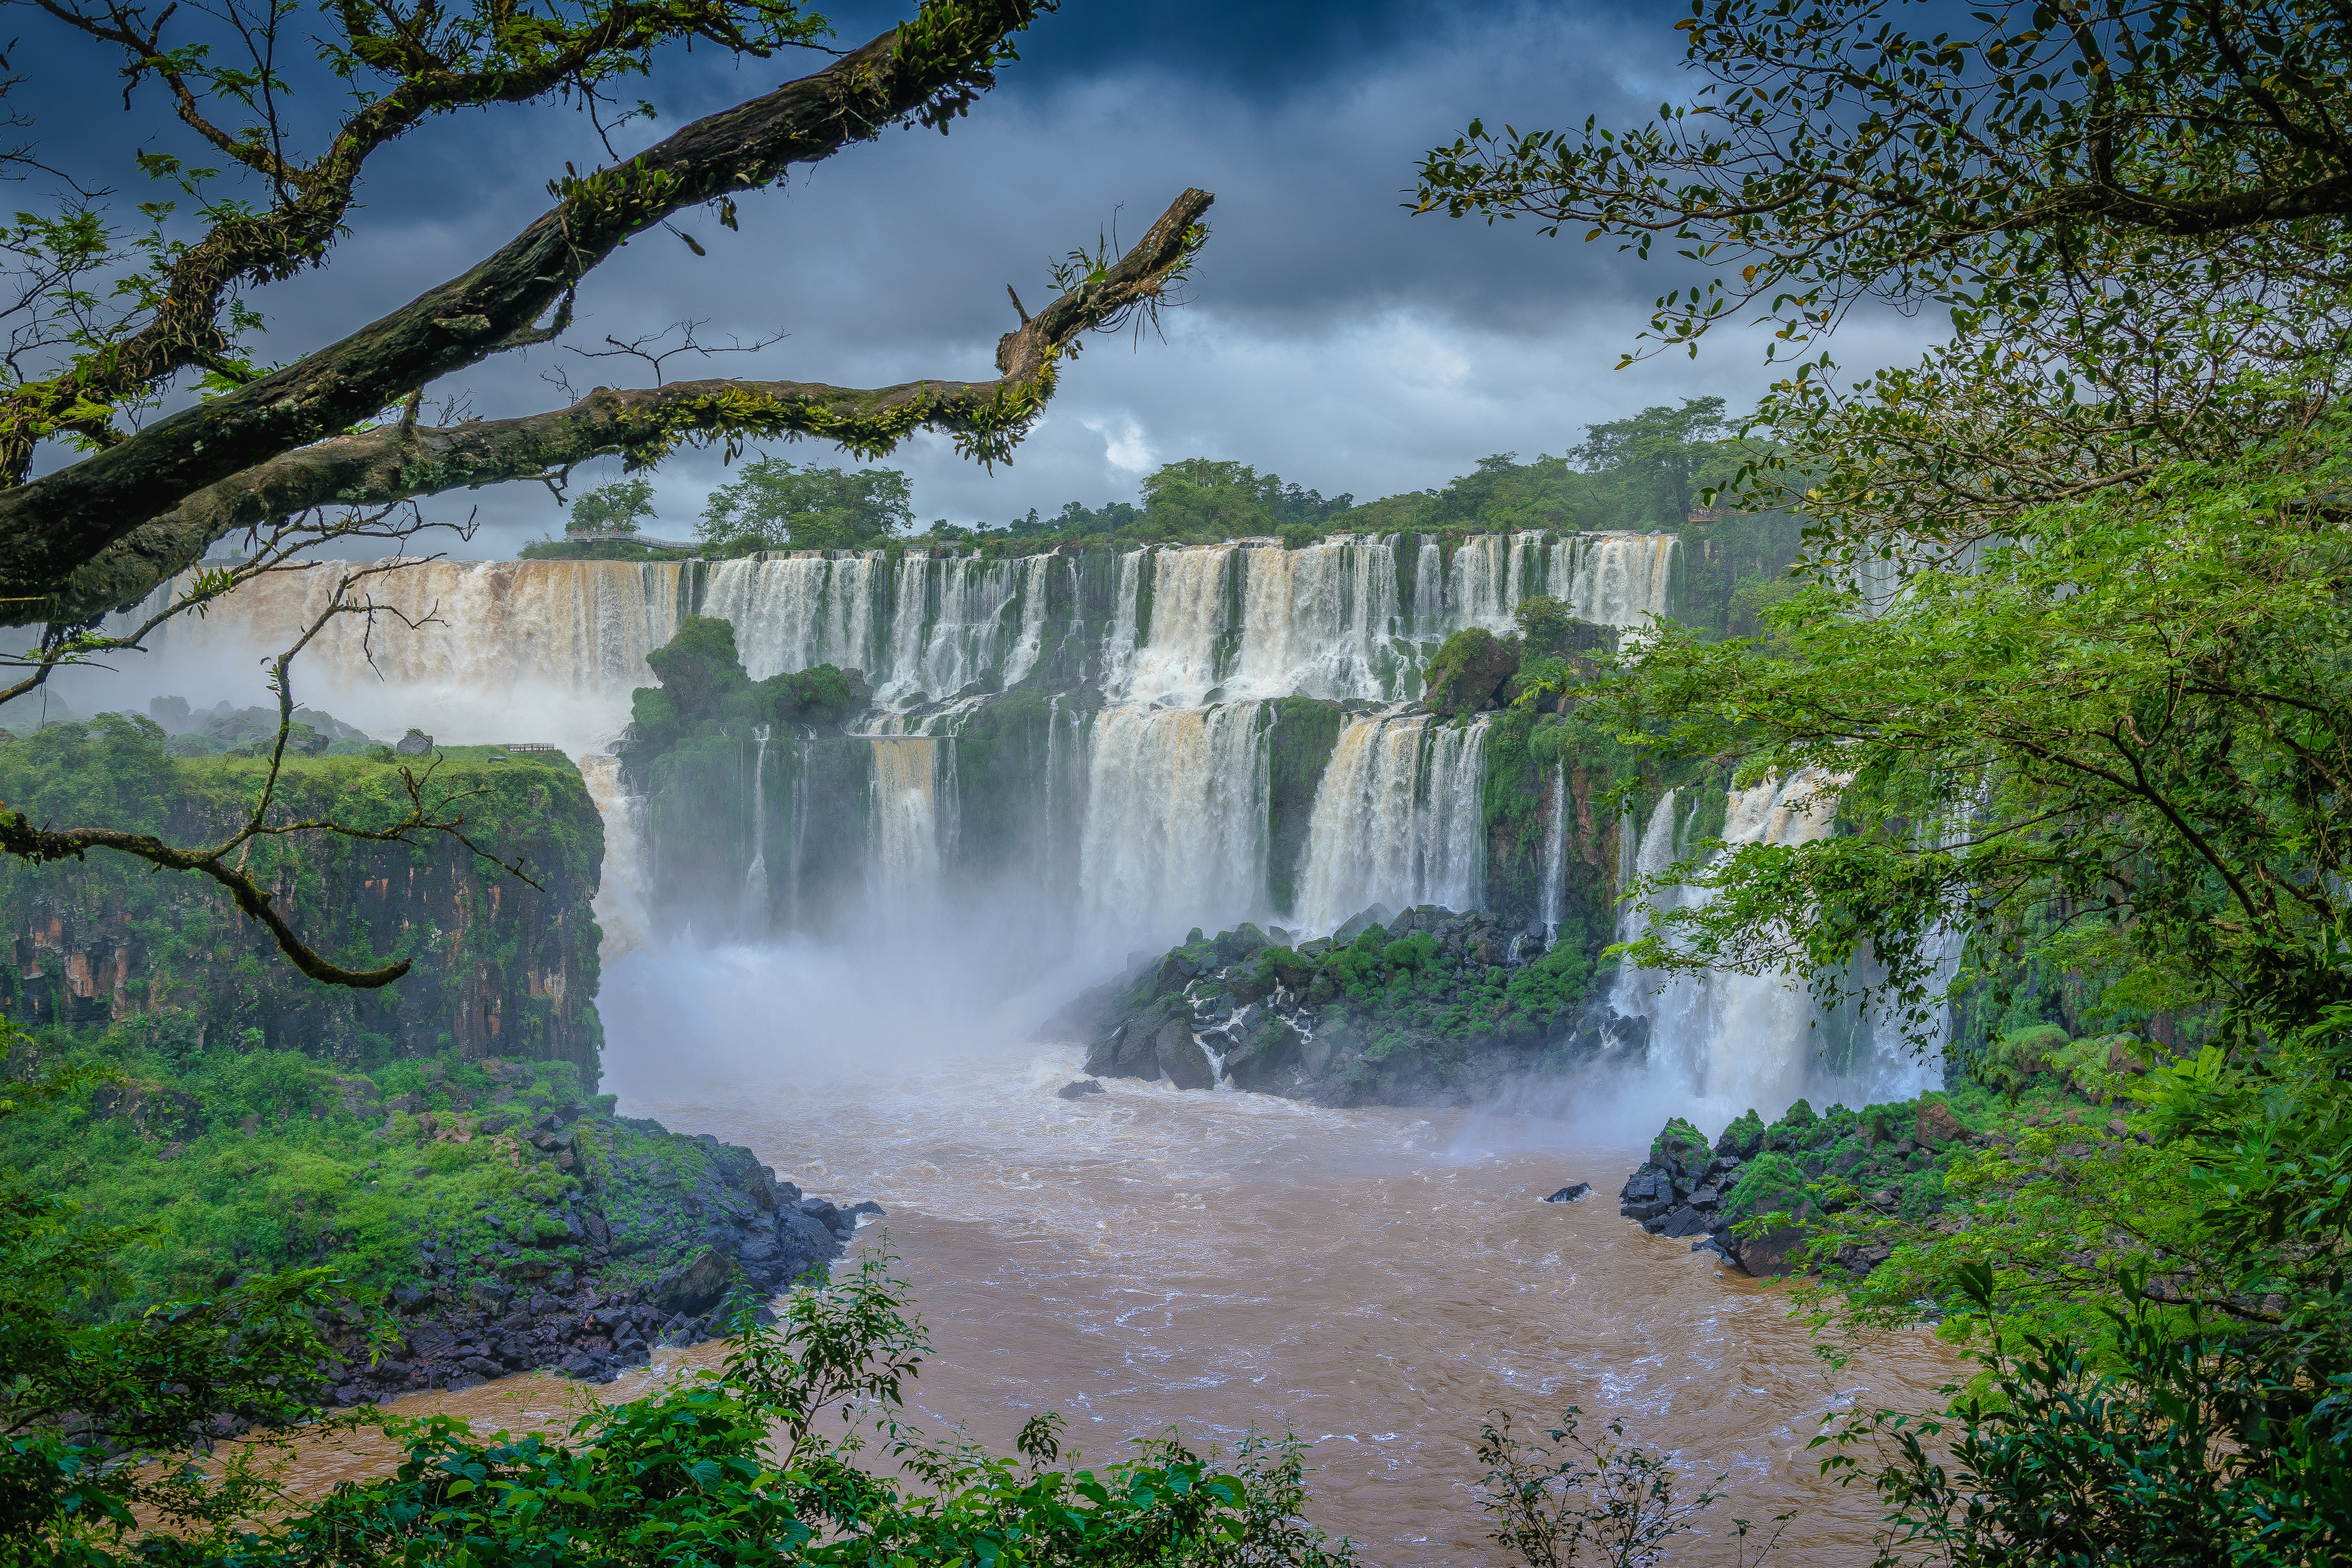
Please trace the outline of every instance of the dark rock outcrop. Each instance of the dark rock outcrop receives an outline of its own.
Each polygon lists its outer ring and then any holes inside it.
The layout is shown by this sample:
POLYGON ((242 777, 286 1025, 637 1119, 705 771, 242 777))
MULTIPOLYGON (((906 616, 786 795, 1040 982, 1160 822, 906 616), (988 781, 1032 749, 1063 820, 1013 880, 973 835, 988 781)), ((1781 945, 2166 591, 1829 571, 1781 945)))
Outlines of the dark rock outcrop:
MULTIPOLYGON (((346 1405, 429 1388, 461 1388, 506 1373, 550 1367, 592 1381, 608 1381, 625 1366, 646 1363, 654 1347, 712 1338, 742 1308, 764 1314, 769 1298, 824 1275, 827 1263, 842 1255, 861 1214, 883 1214, 870 1200, 845 1210, 778 1178, 747 1150, 709 1137, 672 1135, 655 1122, 612 1117, 588 1106, 562 1106, 501 1135, 572 1178, 524 1226, 480 1216, 479 1224, 513 1238, 487 1248, 441 1233, 419 1238, 418 1279, 393 1289, 402 1340, 388 1358, 370 1367, 355 1355, 337 1395, 346 1405)), ((451 1230, 471 1230, 461 1217, 451 1230)))
MULTIPOLYGON (((1669 1121, 1653 1143, 1649 1159, 1631 1175, 1620 1194, 1621 1212, 1652 1232, 1672 1238, 1692 1238, 1757 1276, 1787 1274, 1804 1265, 1801 1253, 1823 1221, 1851 1209, 1927 1220, 1945 1205, 1944 1175, 1955 1159, 1990 1136, 1971 1132, 1942 1095, 1931 1095, 1916 1101, 1816 1113, 1802 1099, 1769 1127, 1752 1110, 1728 1126, 1711 1147, 1696 1127, 1679 1119, 1669 1121), (1773 1215, 1788 1215, 1789 1224, 1760 1225, 1773 1215)), ((1858 1279, 1885 1261, 1892 1247, 1874 1244, 1843 1246, 1826 1267, 1858 1279)))
POLYGON ((1165 1081, 1181 1089, 1240 1089, 1334 1105, 1466 1103, 1519 1079, 1592 1058, 1638 1057, 1605 1023, 1589 1026, 1596 976, 1589 956, 1561 948, 1546 952, 1542 928, 1428 906, 1396 912, 1376 905, 1342 923, 1329 938, 1307 941, 1245 924, 1211 937, 1200 933, 1155 960, 1135 964, 1109 995, 1099 986, 1066 1008, 1045 1031, 1091 1020, 1086 1073, 1165 1081))

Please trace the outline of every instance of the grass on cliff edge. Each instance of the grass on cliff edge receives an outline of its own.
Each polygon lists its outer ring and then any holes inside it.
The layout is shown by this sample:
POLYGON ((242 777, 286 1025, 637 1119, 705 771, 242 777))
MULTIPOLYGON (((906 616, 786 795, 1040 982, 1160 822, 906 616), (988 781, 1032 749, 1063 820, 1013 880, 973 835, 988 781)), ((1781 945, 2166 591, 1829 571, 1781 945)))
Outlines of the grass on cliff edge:
POLYGON ((88 1304, 93 1318, 123 1317, 172 1299, 205 1297, 247 1279, 325 1264, 364 1290, 438 1284, 440 1298, 464 1301, 477 1286, 564 1275, 585 1261, 561 1218, 591 1176, 612 1175, 601 1205, 614 1229, 615 1258, 597 1270, 607 1282, 649 1277, 667 1262, 646 1193, 692 1186, 707 1153, 698 1142, 610 1117, 611 1096, 583 1100, 572 1064, 404 1059, 363 1076, 343 1076, 301 1054, 262 1049, 253 1041, 207 1047, 184 1017, 166 1011, 79 1037, 65 1030, 45 1030, 10 1063, 15 1073, 85 1064, 112 1068, 124 1079, 74 1102, 49 1104, 0 1121, 0 1164, 79 1205, 98 1223, 148 1226, 149 1243, 123 1258, 123 1289, 88 1304), (583 1105, 578 1168, 566 1173, 518 1138, 550 1110, 583 1105), (418 1247, 430 1238, 442 1258, 434 1280, 421 1275, 418 1247))

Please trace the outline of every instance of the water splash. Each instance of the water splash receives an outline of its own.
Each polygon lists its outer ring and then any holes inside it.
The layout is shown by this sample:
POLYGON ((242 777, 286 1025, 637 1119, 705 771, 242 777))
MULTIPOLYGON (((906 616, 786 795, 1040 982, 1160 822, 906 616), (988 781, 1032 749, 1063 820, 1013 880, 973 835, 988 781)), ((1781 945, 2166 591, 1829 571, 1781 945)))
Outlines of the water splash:
POLYGON ((618 759, 608 753, 592 752, 577 758, 582 775, 603 824, 604 846, 598 887, 591 906, 600 930, 599 958, 607 963, 650 942, 655 926, 650 916, 650 873, 645 852, 642 798, 626 793, 618 759))
POLYGON ((882 909, 904 908, 936 898, 941 863, 939 804, 937 796, 939 741, 929 737, 876 737, 872 791, 877 852, 875 864, 877 889, 882 909))
MULTIPOLYGON (((1618 1015, 1649 1021, 1648 1072, 1694 1105, 1693 1116, 1724 1122, 1752 1108, 1774 1119, 1799 1098, 1809 1096, 1856 1104, 1910 1098, 1940 1083, 1940 1068, 1898 1049, 1879 1049, 1865 1034, 1857 1043, 1850 1031, 1832 1031, 1807 986, 1785 972, 1669 976, 1631 969, 1619 973, 1610 1003, 1618 1015), (1831 1049, 1843 1032, 1846 1048, 1831 1049)), ((1835 781, 1811 769, 1727 794, 1723 854, 1745 844, 1799 845, 1828 837, 1835 813, 1835 781)), ((1664 872, 1680 858, 1677 792, 1669 790, 1654 810, 1641 837, 1633 869, 1643 877, 1664 872)), ((1700 907, 1713 896, 1704 889, 1677 887, 1656 900, 1666 909, 1700 907)), ((1620 921, 1620 941, 1636 940, 1649 928, 1646 915, 1631 905, 1620 921)))
POLYGON ((739 900, 741 931, 748 936, 758 936, 765 931, 770 904, 766 858, 766 804, 764 776, 771 729, 763 724, 754 731, 757 746, 751 790, 753 809, 751 855, 739 900))

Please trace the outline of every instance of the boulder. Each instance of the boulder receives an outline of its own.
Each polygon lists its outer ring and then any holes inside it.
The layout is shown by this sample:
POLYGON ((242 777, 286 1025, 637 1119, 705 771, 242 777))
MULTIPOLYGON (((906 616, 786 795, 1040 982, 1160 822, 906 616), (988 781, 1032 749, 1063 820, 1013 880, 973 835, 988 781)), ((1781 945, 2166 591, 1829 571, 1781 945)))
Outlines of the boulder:
POLYGON ((1214 1086, 1214 1068, 1208 1055, 1182 1019, 1172 1019, 1163 1026, 1155 1043, 1155 1058, 1160 1072, 1179 1089, 1208 1089, 1214 1086))
POLYGON ((1273 1087, 1282 1077, 1298 1066, 1301 1058, 1301 1037, 1290 1024, 1276 1016, 1262 1021, 1240 1050, 1227 1063, 1227 1078, 1236 1088, 1257 1090, 1273 1087))
POLYGON ((663 1274, 651 1288, 651 1300, 666 1312, 697 1317, 713 1308, 724 1297, 733 1271, 730 1259, 716 1247, 708 1247, 695 1258, 663 1274))
POLYGON ((1394 912, 1383 904, 1377 903, 1344 921, 1332 934, 1330 942, 1333 946, 1346 946, 1364 931, 1375 925, 1386 927, 1386 923, 1395 918, 1394 912))
POLYGON ((1758 1278, 1785 1275, 1795 1269, 1795 1254, 1809 1234, 1801 1227, 1790 1226, 1777 1229, 1763 1236, 1734 1242, 1737 1260, 1748 1273, 1758 1278))
POLYGON ((1515 639, 1498 639, 1487 629, 1473 626, 1454 633, 1442 645, 1426 668, 1423 703, 1437 714, 1448 716, 1470 713, 1498 705, 1504 685, 1517 669, 1521 651, 1515 639))
POLYGON ((1074 1100, 1106 1092, 1102 1084, 1095 1079, 1086 1078, 1066 1084, 1056 1091, 1057 1097, 1066 1100, 1074 1100))
POLYGON ((1946 1103, 1922 1097, 1916 1115, 1916 1140, 1921 1144, 1933 1149, 1964 1139, 1965 1131, 1946 1103))
POLYGON ((1660 1233, 1670 1238, 1681 1238, 1706 1232, 1709 1228, 1706 1217, 1694 1206, 1685 1205, 1673 1212, 1666 1219, 1660 1233))
POLYGON ((418 757, 429 754, 434 750, 434 738, 413 726, 392 748, 395 754, 404 757, 418 757))
POLYGON ((1590 1183, 1580 1182, 1564 1186, 1544 1199, 1544 1203, 1552 1204, 1570 1203, 1578 1201, 1590 1194, 1591 1190, 1590 1183))

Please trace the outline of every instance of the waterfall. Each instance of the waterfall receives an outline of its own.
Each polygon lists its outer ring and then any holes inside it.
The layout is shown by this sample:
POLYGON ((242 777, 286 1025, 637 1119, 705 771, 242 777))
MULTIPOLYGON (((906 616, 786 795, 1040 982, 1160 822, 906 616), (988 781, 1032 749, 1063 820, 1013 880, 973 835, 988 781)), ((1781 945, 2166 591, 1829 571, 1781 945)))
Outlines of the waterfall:
POLYGON ((877 737, 869 741, 876 751, 872 793, 877 847, 873 875, 884 907, 908 908, 936 893, 941 862, 937 791, 939 741, 929 737, 877 737))
POLYGON ((730 622, 747 673, 755 680, 822 664, 874 671, 875 633, 885 581, 883 558, 877 551, 832 558, 814 552, 783 558, 745 558, 717 563, 710 570, 700 613, 730 622))
POLYGON ((1316 793, 1295 916, 1307 931, 1327 931, 1375 901, 1403 908, 1430 902, 1458 910, 1478 908, 1484 867, 1480 806, 1486 721, 1435 727, 1427 714, 1384 714, 1356 717, 1342 732, 1316 793))
POLYGON ((1201 707, 1218 684, 1218 656, 1226 627, 1229 569, 1236 552, 1229 546, 1210 545, 1153 552, 1149 626, 1117 666, 1105 664, 1105 690, 1114 701, 1201 707))
POLYGON ((654 926, 649 914, 649 875, 645 854, 642 798, 625 793, 618 760, 609 753, 591 752, 577 759, 583 777, 603 824, 604 845, 597 890, 591 904, 601 932, 598 955, 604 963, 647 944, 654 926))
POLYGON ((1211 928, 1264 916, 1268 813, 1266 769, 1257 703, 1234 703, 1202 709, 1150 710, 1129 705, 1107 709, 1095 717, 1089 749, 1086 815, 1080 851, 1080 902, 1086 920, 1102 929, 1164 935, 1197 923, 1211 928))
POLYGON ((1391 697, 1401 662, 1391 644, 1399 620, 1394 547, 1383 541, 1332 540, 1293 551, 1275 544, 1239 551, 1243 565, 1241 640, 1234 673, 1224 688, 1228 695, 1260 699, 1293 695, 1339 699, 1391 697))
POLYGON ((1566 767, 1564 762, 1556 765, 1542 846, 1542 883, 1539 898, 1539 918, 1543 925, 1547 951, 1556 938, 1563 910, 1568 798, 1565 782, 1566 767))
POLYGON ((764 768, 771 731, 768 725, 755 729, 757 746, 752 790, 752 850, 740 898, 741 924, 746 935, 758 935, 766 928, 770 899, 764 850, 766 842, 766 805, 764 789, 764 768))
POLYGON ((1480 534, 1465 540, 1456 548, 1449 566, 1445 594, 1445 625, 1448 631, 1478 625, 1497 632, 1510 628, 1519 596, 1514 590, 1512 567, 1523 535, 1480 534))
POLYGON ((814 750, 814 734, 803 731, 797 764, 793 773, 790 828, 791 835, 787 877, 787 930, 802 930, 803 913, 801 891, 802 867, 804 855, 811 789, 809 774, 814 750))
MULTIPOLYGON (((1752 1108, 1773 1119, 1801 1095, 1828 1096, 1857 1104, 1913 1096, 1939 1080, 1935 1069, 1897 1055, 1869 1051, 1840 1065, 1822 1061, 1823 1020, 1807 986, 1784 972, 1748 976, 1727 971, 1669 977, 1627 969, 1617 976, 1610 1005, 1619 1015, 1649 1020, 1648 1066, 1652 1077, 1681 1097, 1704 1102, 1709 1114, 1725 1121, 1752 1108)), ((1811 769, 1727 794, 1723 853, 1744 844, 1797 845, 1827 837, 1835 813, 1834 781, 1811 769)), ((1677 859, 1675 792, 1669 791, 1650 816, 1633 868, 1641 876, 1663 872, 1677 859)), ((1667 908, 1700 906, 1710 895, 1687 888, 1670 889, 1658 900, 1667 908)), ((1621 920, 1620 941, 1634 940, 1648 927, 1642 911, 1630 906, 1621 920)))
POLYGON ((1413 628, 1417 637, 1442 635, 1444 613, 1444 561, 1442 548, 1436 540, 1423 536, 1415 558, 1415 584, 1413 599, 1413 628))
POLYGON ((1556 577, 1552 593, 1568 605, 1571 614, 1582 620, 1623 628, 1639 627, 1654 616, 1664 617, 1670 611, 1674 556, 1680 542, 1672 534, 1600 534, 1564 542, 1560 552, 1568 571, 1556 577))
MULTIPOLYGON (((299 700, 391 738, 414 723, 454 742, 547 741, 581 748, 602 742, 625 722, 631 689, 653 682, 645 657, 673 637, 679 620, 680 566, 601 562, 423 562, 366 580, 363 593, 388 613, 338 616, 328 622, 293 666, 299 700)), ((258 656, 290 646, 327 605, 345 563, 329 563, 267 575, 245 584, 203 616, 184 615, 168 623, 151 645, 154 663, 125 667, 152 689, 161 681, 258 688, 252 672, 258 656)), ((115 624, 124 627, 188 585, 184 575, 115 624)))

